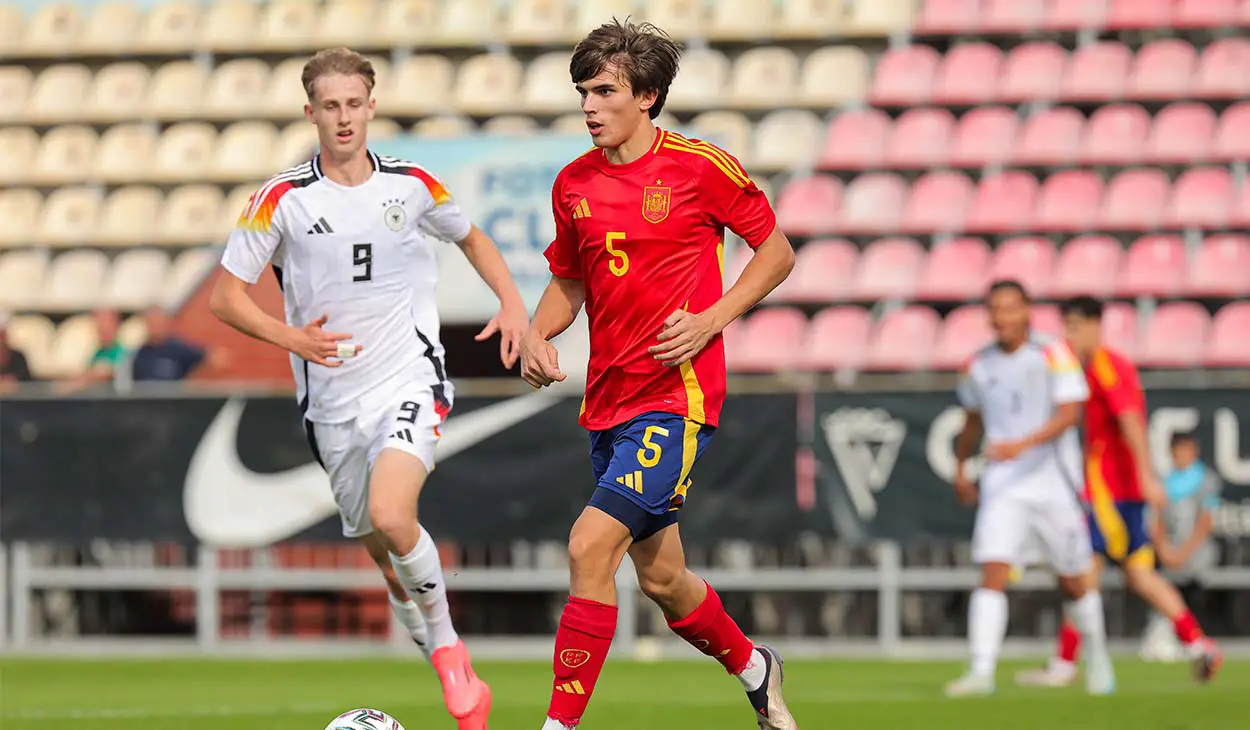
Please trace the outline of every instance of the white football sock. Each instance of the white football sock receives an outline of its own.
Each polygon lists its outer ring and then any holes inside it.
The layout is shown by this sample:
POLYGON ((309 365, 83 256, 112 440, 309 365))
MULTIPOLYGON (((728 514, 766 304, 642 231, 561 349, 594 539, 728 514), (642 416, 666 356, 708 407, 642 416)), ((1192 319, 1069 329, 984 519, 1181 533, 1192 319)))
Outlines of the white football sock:
POLYGON ((390 557, 398 577, 408 593, 420 608, 426 621, 433 650, 454 645, 460 640, 452 624, 440 558, 436 545, 427 531, 423 527, 417 545, 409 554, 399 557, 392 553, 390 557))
POLYGON ((1100 591, 1089 590, 1080 599, 1067 603, 1066 610, 1074 626, 1081 634, 1087 651, 1103 654, 1107 653, 1107 642, 1105 628, 1105 620, 1100 591))
POLYGON ((762 685, 766 678, 767 665, 764 657, 758 648, 754 649, 746 666, 739 674, 735 675, 743 685, 745 690, 749 692, 757 690, 762 685))
POLYGON ((557 720, 547 717, 541 730, 571 730, 571 726, 567 726, 557 720))
POLYGON ((969 609, 968 632, 971 654, 971 671, 973 675, 994 677, 997 661, 1005 635, 1008 621, 1008 604, 1006 595, 1002 592, 979 587, 972 595, 969 609))
POLYGON ((406 628, 414 641, 423 647, 427 646, 428 638, 428 631, 426 622, 419 606, 411 599, 401 602, 388 592, 388 596, 393 612, 402 625, 406 628))

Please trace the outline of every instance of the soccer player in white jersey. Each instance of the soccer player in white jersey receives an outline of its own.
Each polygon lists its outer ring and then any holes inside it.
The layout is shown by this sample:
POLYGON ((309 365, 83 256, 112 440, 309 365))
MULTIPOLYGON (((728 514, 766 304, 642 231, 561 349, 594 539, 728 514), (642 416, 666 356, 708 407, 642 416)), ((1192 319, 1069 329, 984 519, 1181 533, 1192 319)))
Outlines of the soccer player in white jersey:
POLYGON ((1037 540, 1068 601, 1064 608, 1087 642, 1087 690, 1101 695, 1114 691, 1113 669, 1107 652, 1102 602, 1099 593, 1088 589, 1083 578, 1092 565, 1092 551, 1086 521, 1074 489, 1082 474, 1077 430, 1088 388, 1079 363, 1064 340, 1029 332, 1030 304, 1027 293, 1017 281, 998 281, 991 286, 988 299, 989 316, 998 340, 975 353, 966 366, 956 393, 967 415, 956 443, 956 493, 964 504, 978 504, 972 545, 973 559, 981 568, 981 583, 971 596, 968 623, 971 663, 970 672, 946 686, 948 696, 986 695, 994 692, 997 661, 1007 628, 1008 608, 1006 593, 1014 566, 1021 564, 1031 540, 1037 540), (968 476, 968 462, 985 437, 987 462, 977 487, 968 476))
POLYGON ((289 351, 310 444, 328 474, 346 536, 361 540, 387 580, 392 608, 431 662, 442 684, 445 703, 462 730, 485 728, 490 706, 490 688, 474 674, 468 653, 451 622, 438 549, 416 517, 417 498, 434 463, 439 429, 451 407, 453 391, 444 369, 435 291, 437 265, 433 237, 456 243, 501 302, 499 313, 478 336, 479 341, 501 334, 501 358, 508 369, 516 363, 519 340, 529 324, 526 310, 506 264, 493 242, 468 220, 439 180, 416 164, 371 154, 366 145, 367 123, 374 117, 374 69, 364 57, 346 49, 322 50, 305 65, 302 79, 308 99, 304 114, 319 130, 320 154, 270 179, 252 198, 227 243, 211 304, 214 315, 238 330, 289 351), (246 292, 271 265, 284 294, 286 323, 265 314, 246 292))

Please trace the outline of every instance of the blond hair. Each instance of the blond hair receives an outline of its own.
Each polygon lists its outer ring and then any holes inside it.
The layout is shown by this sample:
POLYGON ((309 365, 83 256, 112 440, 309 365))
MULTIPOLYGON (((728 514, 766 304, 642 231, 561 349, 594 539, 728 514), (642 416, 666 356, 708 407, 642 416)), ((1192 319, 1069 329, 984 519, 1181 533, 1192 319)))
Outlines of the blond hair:
POLYGON ((319 51, 305 64, 301 78, 303 86, 310 101, 314 99, 314 87, 316 80, 322 76, 331 74, 358 75, 363 79, 367 92, 371 94, 376 81, 375 71, 371 62, 361 54, 346 48, 341 47, 319 51))

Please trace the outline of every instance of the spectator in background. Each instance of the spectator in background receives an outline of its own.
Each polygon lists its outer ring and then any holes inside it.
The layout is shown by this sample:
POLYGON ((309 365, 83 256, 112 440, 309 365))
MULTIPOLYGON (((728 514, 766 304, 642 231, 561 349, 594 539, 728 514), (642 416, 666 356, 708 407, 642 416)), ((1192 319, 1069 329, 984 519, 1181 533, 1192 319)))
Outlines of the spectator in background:
POLYGON ((210 364, 221 359, 219 354, 185 342, 171 335, 172 319, 160 307, 151 307, 145 314, 147 337, 145 344, 137 351, 133 359, 132 370, 134 381, 175 381, 184 379, 202 364, 210 364))
POLYGON ((63 394, 69 394, 97 384, 112 384, 117 370, 127 356, 126 348, 118 341, 120 318, 116 310, 96 310, 94 317, 97 329, 98 347, 90 359, 85 372, 58 385, 57 392, 63 394))
POLYGON ((7 328, 9 317, 6 313, 0 313, 0 395, 15 392, 19 383, 33 381, 24 353, 9 346, 7 338, 7 328))

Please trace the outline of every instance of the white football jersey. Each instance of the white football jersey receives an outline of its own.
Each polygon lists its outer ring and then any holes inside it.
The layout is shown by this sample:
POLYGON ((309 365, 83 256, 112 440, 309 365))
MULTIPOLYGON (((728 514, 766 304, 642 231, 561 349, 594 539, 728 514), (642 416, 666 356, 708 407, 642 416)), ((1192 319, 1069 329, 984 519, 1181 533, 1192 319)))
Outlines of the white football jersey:
MULTIPOLYGON (((986 439, 991 442, 1020 440, 1039 430, 1053 417, 1058 405, 1089 400, 1088 386, 1080 364, 1065 341, 1048 335, 1032 334, 1025 344, 1012 353, 1005 352, 995 343, 977 351, 966 367, 956 392, 963 408, 981 413, 986 439)), ((983 492, 1007 488, 1040 469, 1052 470, 1067 487, 1079 492, 1083 483, 1078 429, 1074 426, 1056 440, 1025 452, 1012 461, 987 463, 981 477, 983 492)))
POLYGON ((339 423, 357 417, 357 400, 402 370, 409 370, 437 390, 446 380, 436 302, 436 254, 431 237, 457 242, 468 236, 471 224, 438 178, 413 163, 369 153, 374 174, 359 186, 343 186, 323 176, 318 157, 273 177, 253 195, 228 240, 221 262, 226 271, 253 284, 271 264, 283 293, 287 323, 298 328, 327 314, 326 331, 351 334, 349 343, 363 345, 363 351, 332 369, 290 356, 299 399, 309 422, 339 423))

